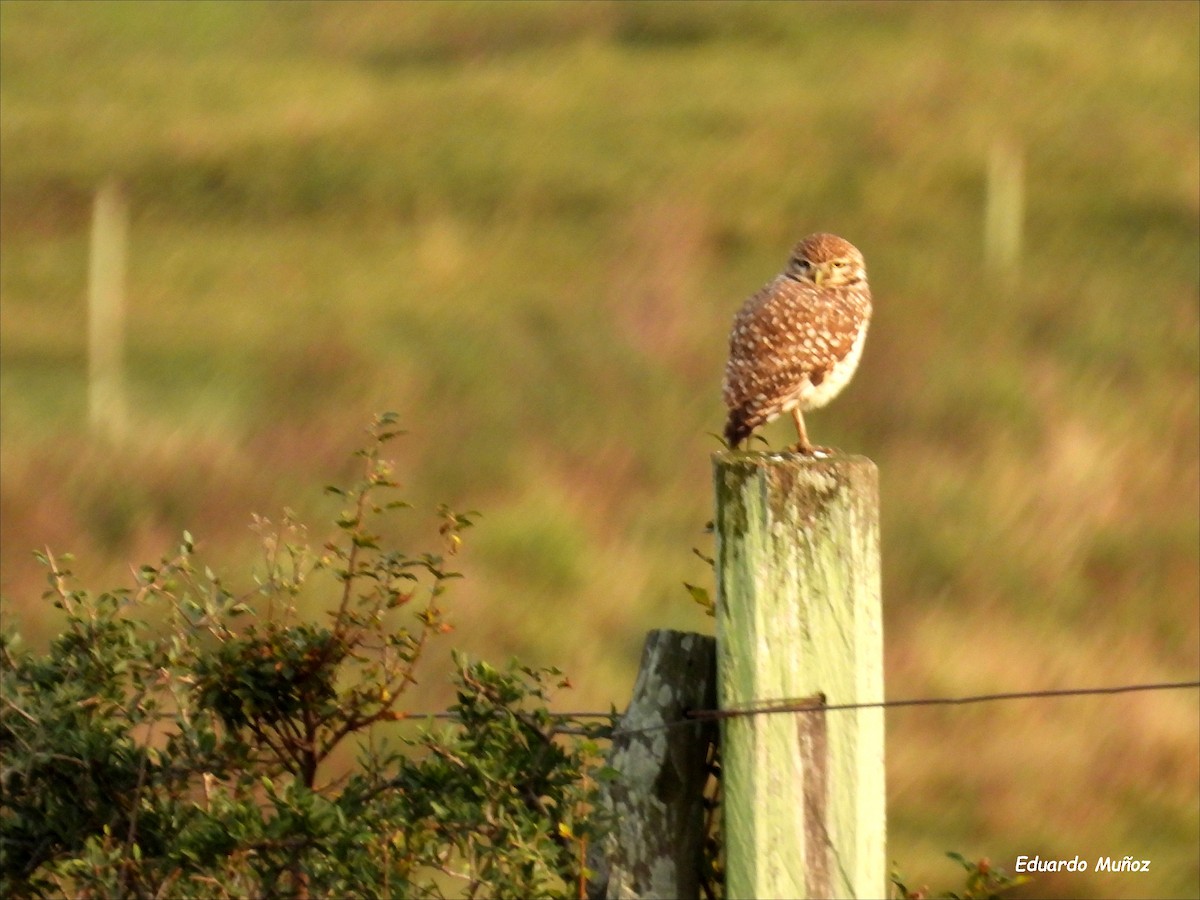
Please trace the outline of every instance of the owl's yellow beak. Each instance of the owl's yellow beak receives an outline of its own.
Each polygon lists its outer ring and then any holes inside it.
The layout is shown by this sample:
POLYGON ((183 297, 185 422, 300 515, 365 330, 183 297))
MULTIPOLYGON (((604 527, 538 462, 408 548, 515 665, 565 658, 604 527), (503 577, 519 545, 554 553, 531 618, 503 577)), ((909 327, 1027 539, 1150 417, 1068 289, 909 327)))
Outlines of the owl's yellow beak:
POLYGON ((822 285, 824 281, 828 279, 829 273, 828 269, 822 265, 814 266, 812 275, 813 280, 818 287, 822 285))

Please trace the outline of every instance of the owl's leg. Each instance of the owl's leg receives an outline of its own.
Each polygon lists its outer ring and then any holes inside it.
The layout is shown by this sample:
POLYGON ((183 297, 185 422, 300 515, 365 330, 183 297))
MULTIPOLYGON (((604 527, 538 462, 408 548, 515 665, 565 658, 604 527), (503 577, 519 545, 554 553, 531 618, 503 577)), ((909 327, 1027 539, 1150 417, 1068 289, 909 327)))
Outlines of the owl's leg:
POLYGON ((809 441, 800 409, 796 407, 791 411, 795 422, 799 439, 798 443, 791 447, 787 448, 789 452, 810 456, 820 455, 827 456, 832 452, 829 448, 812 445, 809 441))
POLYGON ((796 426, 799 439, 798 443, 790 450, 806 455, 811 454, 813 449, 808 439, 805 426, 800 408, 797 406, 792 409, 792 415, 796 426))

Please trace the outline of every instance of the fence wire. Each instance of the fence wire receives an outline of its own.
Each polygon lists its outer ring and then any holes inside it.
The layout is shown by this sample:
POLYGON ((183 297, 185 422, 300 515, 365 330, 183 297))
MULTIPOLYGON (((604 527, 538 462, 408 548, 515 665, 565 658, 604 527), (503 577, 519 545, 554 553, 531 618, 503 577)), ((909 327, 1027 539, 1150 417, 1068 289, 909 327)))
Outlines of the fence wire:
MULTIPOLYGON (((723 709, 696 709, 687 711, 683 718, 632 729, 614 728, 610 736, 615 738, 728 719, 760 715, 841 711, 880 708, 884 709, 926 706, 955 706, 1004 701, 1089 696, 1100 696, 1152 691, 1200 689, 1200 680, 1147 683, 1099 687, 1032 690, 967 695, 956 697, 933 697, 832 704, 811 697, 764 700, 723 709)), ((606 712, 583 711, 579 712, 553 712, 548 715, 558 721, 597 719, 620 720, 621 714, 614 711, 606 712)), ((457 720, 457 714, 450 712, 410 713, 407 718, 411 720, 432 719, 457 720)), ((578 733, 575 729, 563 728, 560 733, 578 733)))
POLYGON ((1200 688, 1200 680, 1189 681, 1149 683, 1087 688, 1074 688, 1021 691, 968 695, 957 697, 933 697, 851 703, 827 704, 822 700, 811 697, 765 700, 719 710, 689 710, 683 719, 629 730, 615 729, 612 736, 629 735, 672 728, 690 724, 761 715, 839 711, 879 708, 884 709, 923 706, 953 706, 1012 700, 1043 699, 1062 697, 1098 696, 1150 691, 1192 689, 1200 688))

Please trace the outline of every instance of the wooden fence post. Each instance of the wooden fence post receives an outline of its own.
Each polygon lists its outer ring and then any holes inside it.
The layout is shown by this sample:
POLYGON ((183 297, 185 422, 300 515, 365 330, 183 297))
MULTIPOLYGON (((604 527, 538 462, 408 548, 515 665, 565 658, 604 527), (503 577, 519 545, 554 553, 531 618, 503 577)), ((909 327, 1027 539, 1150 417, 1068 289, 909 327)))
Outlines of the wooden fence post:
POLYGON ((1003 276, 1011 287, 1020 271, 1024 217, 1024 161, 1019 145, 997 139, 991 147, 988 166, 985 220, 985 259, 990 270, 1003 276))
POLYGON ((710 636, 659 629, 648 633, 631 701, 613 737, 608 763, 620 776, 605 786, 604 803, 614 820, 610 834, 591 848, 588 863, 594 874, 588 890, 590 898, 699 898, 702 846, 705 836, 704 786, 708 776, 707 760, 716 732, 713 722, 696 720, 668 728, 660 727, 667 723, 680 723, 689 709, 712 709, 716 701, 714 640, 710 636))
MULTIPOLYGON (((718 693, 721 709, 808 697, 818 706, 883 700, 877 469, 864 457, 811 458, 797 455, 744 452, 715 454, 718 693)), ((885 842, 884 718, 882 708, 741 716, 723 719, 721 741, 727 898, 887 897, 885 842)))
POLYGON ((124 435, 127 423, 127 408, 123 383, 123 362, 126 250, 128 230, 128 207, 122 188, 114 179, 102 184, 95 197, 90 245, 88 285, 88 410, 89 424, 93 432, 117 439, 124 435))

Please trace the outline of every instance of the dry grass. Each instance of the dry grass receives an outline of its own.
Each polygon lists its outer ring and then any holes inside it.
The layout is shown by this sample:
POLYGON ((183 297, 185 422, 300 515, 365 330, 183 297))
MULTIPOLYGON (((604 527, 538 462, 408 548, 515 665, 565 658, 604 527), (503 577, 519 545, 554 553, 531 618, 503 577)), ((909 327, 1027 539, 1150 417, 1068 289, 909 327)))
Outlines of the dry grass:
MULTIPOLYGON (((817 439, 869 454, 882 470, 888 693, 900 696, 1193 677, 1200 668, 1200 239, 1200 26, 1195 5, 361 4, 7 4, 0 20, 0 424, 0 590, 32 639, 50 633, 31 549, 73 550, 89 585, 112 586, 192 530, 215 568, 243 569, 254 552, 248 517, 290 504, 315 527, 333 511, 319 486, 349 476, 348 454, 373 411, 398 409, 411 434, 396 446, 412 500, 428 510, 439 500, 484 511, 464 556, 456 643, 474 653, 562 665, 579 687, 573 705, 599 708, 625 699, 646 627, 708 627, 679 584, 706 577, 690 548, 702 544, 726 329, 735 306, 774 271, 802 232, 840 230, 865 250, 879 302, 862 370, 845 397, 810 423, 817 439), (105 446, 85 437, 83 308, 90 190, 110 171, 124 178, 134 202, 128 371, 138 428, 126 446, 105 446), (1027 248, 1015 290, 994 286, 983 269, 982 214, 987 151, 998 135, 1027 148, 1027 248)), ((1152 856, 1151 876, 1040 878, 1031 890, 1044 896, 1193 896, 1200 891, 1200 724, 1192 694, 890 714, 891 852, 913 882, 949 883, 948 848, 1009 865, 1018 851, 1152 856)), ((431 526, 414 513, 413 540, 431 526)), ((442 702, 430 673, 426 701, 442 702)))

